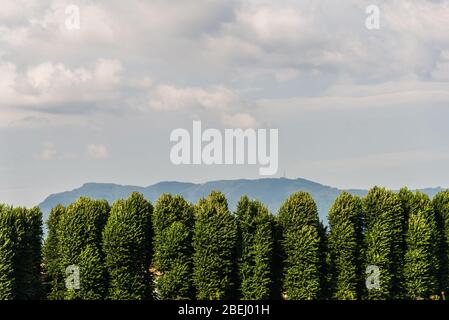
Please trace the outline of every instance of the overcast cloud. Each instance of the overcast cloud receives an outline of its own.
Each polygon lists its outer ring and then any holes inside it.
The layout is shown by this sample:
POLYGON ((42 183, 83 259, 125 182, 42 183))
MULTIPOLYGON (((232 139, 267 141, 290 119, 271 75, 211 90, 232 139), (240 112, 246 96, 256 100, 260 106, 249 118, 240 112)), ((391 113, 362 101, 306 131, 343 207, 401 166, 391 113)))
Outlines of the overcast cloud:
POLYGON ((148 185, 162 180, 203 181, 215 179, 258 178, 258 166, 174 166, 169 162, 170 132, 176 128, 191 128, 193 119, 201 119, 203 126, 220 129, 234 127, 279 128, 280 150, 280 169, 277 176, 302 177, 338 187, 365 188, 378 184, 393 188, 405 185, 412 187, 449 186, 449 0, 388 0, 382 1, 336 0, 236 0, 66 1, 0 0, 0 202, 27 205, 37 204, 49 194, 75 188, 88 181, 148 185), (380 30, 368 30, 365 26, 367 5, 377 5, 380 9, 380 30), (72 4, 80 8, 80 30, 68 30, 66 8, 72 4))

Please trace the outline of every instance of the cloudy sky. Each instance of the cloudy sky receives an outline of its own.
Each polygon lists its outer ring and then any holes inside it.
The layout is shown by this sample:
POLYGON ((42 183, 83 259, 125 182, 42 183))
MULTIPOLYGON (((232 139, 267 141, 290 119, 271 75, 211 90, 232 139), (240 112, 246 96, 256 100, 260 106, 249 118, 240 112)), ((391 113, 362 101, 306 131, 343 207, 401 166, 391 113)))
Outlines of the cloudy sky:
POLYGON ((366 188, 376 184, 394 188, 406 185, 412 187, 449 186, 449 0, 390 0, 386 1, 336 0, 220 0, 82 1, 0 0, 0 201, 18 205, 35 205, 49 194, 75 188, 86 182, 109 182, 147 186, 158 181, 171 180, 200 182, 214 179, 259 178, 257 166, 174 166, 170 161, 170 132, 176 128, 192 128, 192 120, 201 120, 205 128, 279 128, 279 176, 308 178, 331 186, 366 188), (368 30, 365 25, 368 5, 377 5, 380 10, 380 30, 368 30), (72 4, 80 9, 80 29, 67 28, 67 9, 72 4))

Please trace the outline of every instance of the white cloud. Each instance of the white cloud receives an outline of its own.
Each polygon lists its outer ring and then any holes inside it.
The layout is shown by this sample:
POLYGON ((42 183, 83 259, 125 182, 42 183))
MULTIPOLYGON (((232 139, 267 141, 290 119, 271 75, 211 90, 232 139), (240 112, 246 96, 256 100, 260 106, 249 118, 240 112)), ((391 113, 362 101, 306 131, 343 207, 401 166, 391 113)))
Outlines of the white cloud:
POLYGON ((44 142, 41 150, 37 156, 38 159, 46 161, 53 160, 57 155, 57 151, 53 143, 51 142, 44 142))
POLYGON ((438 62, 435 68, 432 72, 431 74, 433 79, 434 79, 437 81, 449 81, 449 61, 447 62, 438 62))
MULTIPOLYGON (((38 6, 31 6, 28 4, 22 4, 21 6, 28 9, 28 13, 23 18, 20 27, 28 42, 41 41, 45 41, 46 47, 49 41, 53 41, 66 46, 68 50, 80 45, 105 44, 110 44, 117 40, 116 37, 120 35, 120 28, 115 19, 116 12, 111 11, 110 8, 99 3, 93 3, 86 1, 77 2, 56 0, 52 1, 41 2, 38 6), (66 22, 69 16, 65 10, 71 5, 76 5, 80 10, 80 29, 73 30, 67 29, 66 22)), ((21 45, 22 43, 16 42, 12 37, 5 37, 4 40, 12 45, 21 45)))
POLYGON ((229 115, 227 114, 223 115, 222 119, 222 123, 226 126, 234 128, 256 128, 258 125, 256 118, 251 115, 247 113, 237 113, 235 114, 229 115))
POLYGON ((145 89, 149 89, 153 86, 155 81, 150 76, 146 75, 141 78, 132 78, 126 81, 127 86, 132 87, 130 88, 145 89))
POLYGON ((357 83, 372 81, 381 82, 386 79, 401 78, 411 73, 424 78, 433 67, 436 49, 449 47, 449 35, 445 26, 449 24, 449 1, 432 2, 421 0, 390 1, 379 4, 381 11, 381 29, 374 32, 365 29, 365 9, 370 1, 347 1, 343 2, 327 1, 253 1, 249 0, 242 3, 236 10, 234 21, 224 24, 220 32, 207 37, 206 48, 207 56, 223 59, 225 63, 242 67, 290 69, 300 71, 317 70, 337 76, 337 80, 342 77, 357 83))
POLYGON ((28 18, 32 12, 37 12, 39 5, 36 1, 28 0, 2 0, 2 9, 0 12, 0 21, 5 22, 16 22, 26 20, 27 16, 28 18))
POLYGON ((439 102, 447 100, 446 87, 439 82, 448 82, 449 66, 449 34, 445 31, 449 21, 449 1, 404 0, 381 2, 381 30, 372 33, 364 28, 366 1, 349 0, 343 3, 334 1, 244 0, 230 2, 190 1, 176 1, 176 5, 158 0, 128 5, 119 0, 105 4, 80 1, 81 29, 73 32, 65 28, 65 8, 72 2, 47 0, 42 2, 5 0, 0 27, 0 62, 1 126, 35 116, 34 111, 74 117, 91 109, 111 110, 113 105, 128 111, 135 109, 208 111, 227 123, 236 114, 249 114, 248 106, 258 103, 276 108, 280 105, 342 105, 353 106, 392 101, 392 105, 425 100, 439 102), (244 93, 241 88, 260 87, 258 92, 244 93), (298 90, 306 83, 313 93, 304 97, 306 89, 298 90), (411 79, 415 82, 411 88, 403 79, 411 79))
POLYGON ((0 62, 0 94, 3 101, 6 101, 15 95, 16 78, 17 76, 16 66, 10 62, 0 62))
POLYGON ((287 68, 283 69, 280 69, 274 70, 274 76, 276 81, 281 82, 287 82, 297 78, 300 74, 300 71, 296 69, 292 68, 287 68))
POLYGON ((80 68, 72 70, 68 69, 62 64, 55 64, 48 62, 29 68, 25 76, 25 80, 36 94, 40 95, 57 90, 59 91, 64 88, 80 86, 92 80, 92 74, 84 68, 80 68))
POLYGON ((8 19, 14 18, 20 15, 21 11, 20 5, 19 1, 11 0, 6 0, 2 1, 2 9, 0 12, 0 16, 1 20, 10 18, 8 19))
POLYGON ((445 50, 440 53, 440 57, 438 61, 435 66, 434 70, 431 73, 432 78, 436 81, 449 81, 449 50, 445 50))
POLYGON ((87 154, 90 158, 99 159, 106 159, 108 156, 108 150, 106 146, 99 144, 89 144, 87 147, 87 154))
POLYGON ((118 92, 117 89, 121 79, 122 66, 120 62, 116 60, 104 59, 98 59, 95 63, 92 69, 82 67, 74 68, 70 68, 61 63, 57 63, 45 62, 37 65, 31 66, 23 73, 18 72, 17 68, 12 62, 4 62, 0 64, 0 71, 2 71, 0 77, 0 92, 3 96, 0 106, 41 106, 50 107, 55 104, 60 104, 76 102, 92 102, 112 99, 117 97, 118 92))
POLYGON ((313 23, 313 16, 295 6, 290 3, 281 5, 280 6, 278 1, 262 4, 258 4, 252 1, 250 5, 243 5, 236 12, 235 24, 229 26, 230 32, 242 32, 248 36, 254 38, 260 43, 269 47, 273 47, 277 45, 286 46, 291 46, 306 40, 315 31, 308 27, 313 23), (299 33, 300 30, 304 32, 299 33))
POLYGON ((18 47, 23 46, 29 43, 29 35, 30 29, 25 27, 19 27, 11 28, 4 26, 0 25, 0 43, 4 42, 9 45, 16 47, 17 46, 18 47))
POLYGON ((94 76, 95 80, 100 86, 107 87, 112 87, 119 84, 121 79, 120 78, 123 69, 121 63, 117 60, 105 59, 101 59, 97 61, 95 67, 94 76))
MULTIPOLYGON (((189 108, 211 109, 227 109, 229 105, 240 104, 239 98, 228 88, 236 85, 252 87, 254 81, 263 81, 268 90, 276 90, 277 84, 286 85, 290 82, 309 81, 311 74, 319 74, 318 92, 343 81, 351 84, 383 83, 413 76, 423 80, 446 81, 447 62, 438 57, 440 51, 449 50, 449 34, 445 31, 449 21, 449 1, 394 1, 381 3, 381 30, 369 33, 364 26, 366 1, 349 0, 343 3, 334 1, 242 0, 233 2, 187 1, 176 1, 176 5, 159 0, 128 5, 120 1, 111 1, 106 5, 80 0, 81 28, 78 32, 65 29, 65 9, 70 1, 43 1, 38 4, 25 0, 18 3, 8 0, 2 15, 9 17, 0 23, 0 43, 5 51, 3 59, 11 65, 6 75, 14 85, 9 85, 7 98, 0 103, 11 105, 40 105, 51 106, 86 102, 96 106, 114 103, 126 108, 131 100, 140 101, 150 93, 149 107, 159 110, 177 110, 189 108), (173 69, 182 75, 182 84, 178 83, 173 69), (100 59, 111 54, 115 56, 110 59, 100 59)), ((283 95, 290 97, 296 95, 293 88, 283 95)), ((260 90, 259 95, 264 95, 265 90, 260 90)))
POLYGON ((188 109, 224 110, 234 107, 240 104, 240 99, 238 94, 232 90, 221 86, 205 88, 195 87, 178 87, 170 85, 158 85, 154 93, 154 97, 149 102, 150 107, 157 110, 166 111, 188 109))

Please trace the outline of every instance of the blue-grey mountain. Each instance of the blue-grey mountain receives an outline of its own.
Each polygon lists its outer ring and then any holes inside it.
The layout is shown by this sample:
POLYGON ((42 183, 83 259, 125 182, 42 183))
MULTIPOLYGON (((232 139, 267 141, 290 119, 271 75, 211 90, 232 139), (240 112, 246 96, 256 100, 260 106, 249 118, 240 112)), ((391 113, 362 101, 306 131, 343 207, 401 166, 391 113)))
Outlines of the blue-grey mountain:
MULTIPOLYGON (((327 211, 335 199, 343 190, 304 179, 270 178, 254 180, 241 179, 237 180, 219 180, 199 184, 182 182, 162 182, 146 187, 100 183, 87 183, 76 189, 51 195, 38 205, 43 212, 46 219, 50 210, 58 204, 67 205, 73 202, 81 196, 86 196, 96 199, 105 199, 111 203, 116 200, 126 198, 133 192, 140 192, 149 200, 154 203, 162 193, 180 194, 192 203, 196 203, 200 197, 206 197, 212 190, 219 190, 226 195, 231 210, 235 210, 237 202, 242 195, 247 195, 251 198, 258 199, 264 203, 275 214, 283 201, 295 191, 305 191, 310 193, 316 201, 320 218, 327 224, 327 211)), ((442 189, 438 187, 422 189, 423 192, 432 197, 442 189)), ((352 194, 362 196, 366 195, 367 191, 360 189, 345 190, 352 194)))

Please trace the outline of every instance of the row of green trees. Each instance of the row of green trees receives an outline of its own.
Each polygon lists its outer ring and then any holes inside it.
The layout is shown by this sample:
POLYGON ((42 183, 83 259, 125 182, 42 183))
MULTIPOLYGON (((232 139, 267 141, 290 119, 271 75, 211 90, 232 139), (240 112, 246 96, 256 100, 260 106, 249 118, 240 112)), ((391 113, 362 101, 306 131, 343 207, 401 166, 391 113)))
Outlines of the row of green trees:
POLYGON ((148 268, 150 264, 151 250, 151 224, 152 206, 142 195, 135 193, 129 199, 116 201, 112 207, 104 200, 93 200, 83 197, 67 207, 57 206, 51 211, 48 223, 49 232, 43 249, 44 255, 45 280, 49 299, 147 299, 151 297, 151 280, 148 268), (67 284, 67 279, 74 280, 74 276, 79 278, 79 286, 75 282, 67 284))
POLYGON ((42 270, 40 265, 41 215, 39 210, 0 206, 0 299, 33 299, 44 297, 51 299, 275 299, 421 299, 443 297, 449 288, 449 191, 441 192, 431 200, 424 194, 403 189, 397 193, 375 186, 363 199, 345 192, 336 199, 328 214, 329 227, 324 227, 319 219, 315 202, 308 193, 298 192, 291 195, 280 208, 278 215, 273 216, 263 204, 245 196, 240 199, 235 213, 230 213, 225 196, 219 192, 213 192, 193 206, 180 196, 163 194, 153 206, 142 195, 135 193, 125 200, 118 200, 110 207, 106 201, 82 198, 67 207, 57 206, 51 211, 48 223, 48 235, 44 244, 42 270))
POLYGON ((414 193, 405 188, 398 193, 377 187, 370 190, 367 196, 363 199, 344 193, 336 200, 329 213, 330 231, 328 237, 331 297, 338 299, 410 299, 443 298, 449 287, 448 259, 449 229, 449 191, 441 192, 431 201, 428 196, 420 192, 414 193), (367 282, 370 276, 366 274, 374 266, 379 270, 378 287, 370 290, 367 282))

